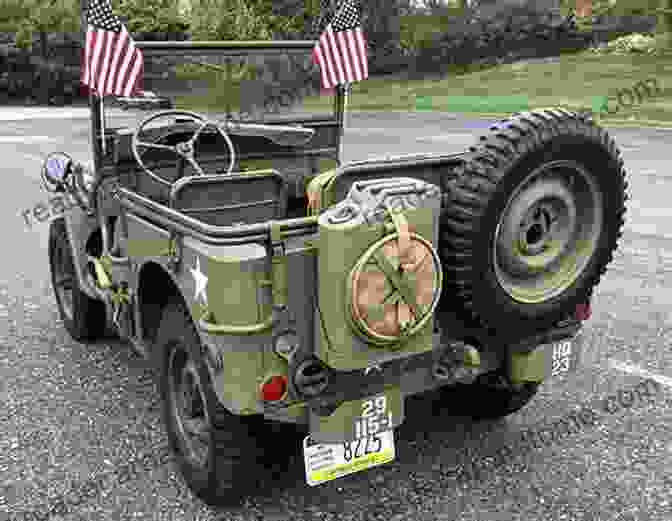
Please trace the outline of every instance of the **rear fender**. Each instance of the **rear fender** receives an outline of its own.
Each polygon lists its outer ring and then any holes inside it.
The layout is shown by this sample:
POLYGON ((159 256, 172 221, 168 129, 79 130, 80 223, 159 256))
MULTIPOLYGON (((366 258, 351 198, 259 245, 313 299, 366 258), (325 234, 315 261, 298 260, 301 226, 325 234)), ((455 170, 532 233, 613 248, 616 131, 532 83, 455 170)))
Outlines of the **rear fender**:
POLYGON ((270 352, 277 315, 271 312, 271 289, 267 282, 271 278, 271 264, 264 246, 253 244, 225 246, 211 246, 187 236, 180 241, 180 268, 176 275, 165 263, 166 257, 153 257, 153 263, 164 263, 163 269, 179 293, 200 336, 203 356, 209 370, 215 393, 221 404, 234 414, 246 415, 263 413, 259 387, 265 371, 274 374, 283 373, 276 366, 278 357, 270 352))

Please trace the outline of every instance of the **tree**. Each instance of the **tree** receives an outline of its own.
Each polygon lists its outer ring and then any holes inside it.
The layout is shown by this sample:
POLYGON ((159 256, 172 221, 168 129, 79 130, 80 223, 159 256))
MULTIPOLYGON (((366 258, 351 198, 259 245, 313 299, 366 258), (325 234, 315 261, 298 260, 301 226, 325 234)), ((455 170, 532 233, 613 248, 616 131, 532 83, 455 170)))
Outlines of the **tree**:
POLYGON ((133 33, 138 32, 149 33, 153 32, 168 33, 181 32, 189 28, 189 23, 185 17, 183 17, 180 11, 180 5, 177 0, 116 0, 117 7, 116 12, 128 20, 127 26, 129 31, 133 33))
POLYGON ((80 23, 79 0, 0 0, 0 27, 9 32, 16 32, 16 44, 21 47, 28 47, 32 45, 34 32, 39 34, 40 52, 42 58, 46 59, 48 52, 48 32, 74 32, 78 30, 80 23))
POLYGON ((374 48, 382 48, 386 47, 391 43, 395 43, 399 42, 400 36, 400 21, 401 9, 400 2, 393 0, 367 0, 362 2, 363 8, 363 23, 367 38, 374 48))

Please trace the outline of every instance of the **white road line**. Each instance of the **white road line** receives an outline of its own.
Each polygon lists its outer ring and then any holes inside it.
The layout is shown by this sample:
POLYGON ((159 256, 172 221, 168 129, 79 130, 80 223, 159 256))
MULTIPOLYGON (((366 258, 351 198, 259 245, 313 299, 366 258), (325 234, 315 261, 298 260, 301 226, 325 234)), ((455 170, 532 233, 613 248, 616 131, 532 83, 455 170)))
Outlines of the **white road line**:
POLYGON ((51 108, 43 107, 0 107, 0 121, 19 121, 35 119, 71 119, 88 118, 90 114, 88 107, 51 108))
POLYGON ((346 132, 366 134, 383 134, 388 133, 395 132, 395 128, 385 127, 351 127, 346 129, 346 132))
POLYGON ((609 360, 608 362, 610 366, 616 369, 629 374, 651 379, 662 385, 672 388, 672 378, 652 373, 645 369, 626 363, 616 360, 609 360))
POLYGON ((433 142, 456 141, 468 139, 474 141, 478 136, 473 135, 475 133, 465 133, 456 132, 448 134, 442 134, 431 136, 424 136, 415 138, 416 141, 433 142))
POLYGON ((41 142, 50 141, 52 142, 56 140, 48 136, 26 136, 14 135, 4 136, 0 135, 0 144, 19 144, 41 142))
POLYGON ((41 157, 33 154, 22 154, 25 158, 29 159, 34 160, 41 163, 44 162, 46 155, 45 157, 41 157))

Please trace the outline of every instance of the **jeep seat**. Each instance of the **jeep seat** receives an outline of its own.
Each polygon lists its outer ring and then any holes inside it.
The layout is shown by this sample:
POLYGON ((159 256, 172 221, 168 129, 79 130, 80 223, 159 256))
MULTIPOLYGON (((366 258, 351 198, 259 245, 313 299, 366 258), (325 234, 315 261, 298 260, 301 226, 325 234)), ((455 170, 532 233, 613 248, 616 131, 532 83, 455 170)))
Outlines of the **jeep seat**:
POLYGON ((274 219, 280 219, 285 216, 288 199, 287 185, 283 176, 274 170, 260 170, 226 175, 191 176, 180 179, 174 184, 170 194, 170 207, 202 222, 217 226, 231 226, 239 224, 252 224, 274 219))

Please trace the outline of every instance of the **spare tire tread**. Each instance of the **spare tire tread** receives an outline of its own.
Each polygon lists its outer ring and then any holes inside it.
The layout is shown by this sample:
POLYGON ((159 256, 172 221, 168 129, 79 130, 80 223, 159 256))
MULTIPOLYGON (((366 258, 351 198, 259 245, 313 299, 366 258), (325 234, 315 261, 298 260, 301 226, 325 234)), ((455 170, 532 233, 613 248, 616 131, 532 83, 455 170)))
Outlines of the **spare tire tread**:
POLYGON ((464 163, 456 168, 456 177, 450 180, 441 217, 439 248, 444 267, 444 299, 457 298, 460 307, 467 311, 466 318, 490 329, 499 330, 511 328, 511 319, 516 313, 499 314, 487 301, 488 295, 478 294, 477 285, 482 275, 475 268, 480 254, 478 244, 484 217, 490 204, 498 194, 504 178, 532 153, 540 151, 556 138, 568 137, 579 138, 577 146, 592 146, 601 148, 609 163, 608 174, 615 178, 605 181, 610 188, 608 194, 603 194, 605 210, 602 246, 607 246, 596 251, 590 265, 597 260, 590 274, 585 277, 580 287, 567 296, 561 310, 555 308, 545 313, 535 325, 535 330, 562 319, 573 307, 589 298, 611 261, 623 228, 628 185, 622 159, 613 138, 589 117, 562 109, 542 109, 517 114, 490 127, 491 133, 482 137, 477 144, 469 148, 464 163))

